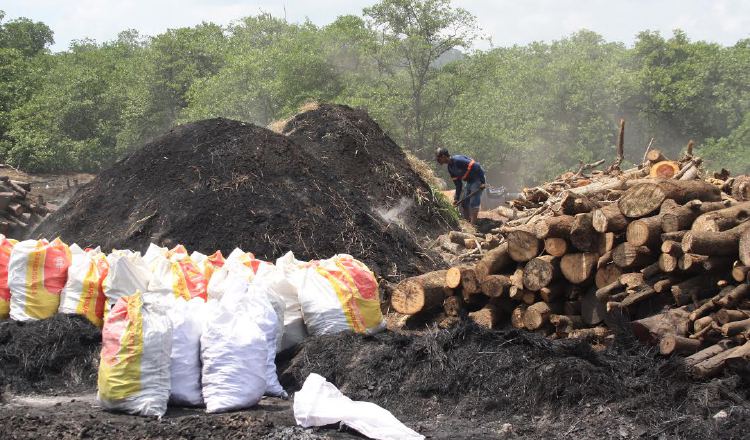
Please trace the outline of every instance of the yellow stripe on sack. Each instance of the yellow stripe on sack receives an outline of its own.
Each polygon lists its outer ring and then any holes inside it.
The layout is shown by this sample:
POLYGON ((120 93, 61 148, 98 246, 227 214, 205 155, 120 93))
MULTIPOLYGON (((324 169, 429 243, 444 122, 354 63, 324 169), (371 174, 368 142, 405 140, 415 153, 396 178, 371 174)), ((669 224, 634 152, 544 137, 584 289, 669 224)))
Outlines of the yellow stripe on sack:
POLYGON ((341 305, 348 324, 355 332, 362 333, 365 329, 362 328, 362 324, 354 319, 354 312, 352 309, 351 301, 352 295, 351 291, 347 292, 343 291, 348 287, 324 269, 320 267, 316 267, 317 272, 327 279, 333 288, 338 298, 341 305))
POLYGON ((95 260, 92 259, 87 273, 83 280, 81 293, 79 302, 76 309, 76 313, 84 316, 100 328, 103 322, 96 314, 96 303, 98 298, 99 288, 99 272, 95 260))
POLYGON ((339 270, 339 274, 351 293, 351 297, 349 301, 353 316, 361 330, 354 330, 363 332, 367 330, 368 326, 362 312, 362 305, 367 306, 366 302, 364 302, 356 283, 349 273, 347 268, 337 260, 333 262, 339 270))
POLYGON ((141 391, 141 366, 143 351, 143 338, 142 295, 138 292, 131 296, 122 298, 127 304, 127 321, 126 326, 118 341, 103 341, 103 350, 106 345, 115 343, 120 345, 113 357, 109 358, 102 356, 98 381, 99 395, 106 400, 121 400, 132 396, 141 391))
POLYGON ((192 298, 188 289, 184 274, 180 268, 179 263, 170 261, 170 270, 172 274, 173 278, 173 284, 172 286, 174 294, 176 298, 183 298, 188 301, 192 298))
POLYGON ((26 275, 26 291, 25 312, 29 317, 37 319, 45 319, 51 317, 56 313, 59 302, 59 295, 52 294, 45 289, 44 284, 44 268, 48 244, 38 240, 35 250, 29 253, 28 257, 26 275))
MULTIPOLYGON (((379 327, 382 323, 383 319, 382 313, 380 307, 380 302, 378 296, 374 299, 367 299, 363 297, 351 273, 351 270, 336 260, 336 264, 348 280, 355 286, 354 291, 356 293, 354 299, 357 305, 360 318, 363 322, 366 329, 371 329, 379 327)), ((361 270, 366 272, 374 278, 374 274, 363 264, 359 263, 356 259, 351 262, 358 267, 354 270, 361 270)))

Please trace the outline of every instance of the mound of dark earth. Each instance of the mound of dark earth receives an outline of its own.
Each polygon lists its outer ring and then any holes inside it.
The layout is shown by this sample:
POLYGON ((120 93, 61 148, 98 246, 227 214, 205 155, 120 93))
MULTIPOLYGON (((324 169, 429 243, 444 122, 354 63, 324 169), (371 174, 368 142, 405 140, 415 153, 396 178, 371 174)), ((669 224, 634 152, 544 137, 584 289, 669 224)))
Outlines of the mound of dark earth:
POLYGON ((471 326, 461 326, 450 330, 429 331, 420 337, 389 332, 368 336, 349 334, 308 338, 297 351, 281 361, 279 370, 282 383, 288 391, 298 389, 310 373, 318 373, 336 385, 349 398, 377 403, 417 429, 464 432, 453 438, 717 438, 746 439, 750 418, 750 388, 740 377, 728 375, 708 382, 697 382, 688 377, 679 358, 664 358, 624 336, 604 351, 594 351, 588 343, 570 340, 555 341, 524 331, 490 331, 471 326), (713 417, 723 409, 727 417, 713 417))
POLYGON ((179 126, 115 164, 79 190, 60 210, 42 223, 34 233, 35 238, 61 236, 64 241, 80 245, 145 250, 150 242, 166 246, 182 244, 189 249, 209 253, 218 249, 226 254, 236 247, 253 252, 260 258, 273 259, 290 250, 300 259, 326 258, 338 253, 348 253, 362 260, 382 276, 412 274, 434 266, 434 260, 423 251, 420 242, 427 236, 435 236, 449 228, 428 185, 408 166, 403 152, 366 113, 341 106, 325 106, 299 115, 290 122, 301 127, 287 137, 254 125, 225 119, 211 119, 179 126), (320 126, 319 136, 308 137, 305 133, 320 126))

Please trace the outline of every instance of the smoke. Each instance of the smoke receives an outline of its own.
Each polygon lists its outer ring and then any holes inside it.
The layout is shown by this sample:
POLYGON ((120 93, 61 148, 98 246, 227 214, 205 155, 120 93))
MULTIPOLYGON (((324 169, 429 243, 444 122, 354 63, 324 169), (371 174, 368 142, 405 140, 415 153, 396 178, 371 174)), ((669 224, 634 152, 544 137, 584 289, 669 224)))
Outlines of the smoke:
POLYGON ((404 196, 395 207, 388 209, 384 207, 379 207, 374 209, 380 218, 389 224, 395 224, 405 229, 408 229, 405 221, 407 216, 405 215, 406 211, 412 207, 414 202, 404 196))

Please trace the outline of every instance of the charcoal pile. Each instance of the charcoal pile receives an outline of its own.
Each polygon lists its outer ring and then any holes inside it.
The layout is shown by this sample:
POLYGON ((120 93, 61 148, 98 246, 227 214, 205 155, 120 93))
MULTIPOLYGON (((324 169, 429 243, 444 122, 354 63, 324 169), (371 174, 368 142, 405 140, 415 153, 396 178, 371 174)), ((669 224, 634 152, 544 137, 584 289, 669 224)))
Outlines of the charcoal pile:
POLYGON ((51 318, 31 322, 8 321, 0 321, 0 384, 17 392, 81 392, 95 390, 101 339, 101 331, 83 316, 66 314, 58 314, 51 318))
POLYGON ((42 221, 46 215, 57 208, 53 206, 48 206, 42 198, 35 200, 30 199, 31 185, 30 183, 10 179, 8 176, 0 176, 0 234, 13 237, 18 237, 22 236, 29 230, 42 221))
POLYGON ((67 242, 82 245, 101 245, 103 249, 122 248, 144 251, 151 242, 170 248, 177 244, 205 253, 221 250, 226 256, 236 246, 253 252, 258 258, 271 260, 290 250, 303 260, 326 258, 338 253, 348 253, 363 261, 378 274, 396 279, 435 267, 435 259, 422 250, 421 241, 425 235, 437 235, 450 228, 449 221, 442 220, 440 207, 428 184, 406 165, 404 154, 366 113, 339 106, 325 106, 298 116, 299 120, 314 119, 305 126, 310 130, 319 125, 325 127, 326 135, 298 141, 298 136, 308 132, 300 128, 287 136, 250 124, 223 119, 205 120, 179 126, 115 164, 80 189, 58 212, 51 216, 34 231, 33 236, 60 236, 67 242), (359 179, 368 183, 354 185, 342 176, 376 172, 377 178, 359 179), (365 139, 349 139, 350 132, 363 133, 365 139))
POLYGON ((611 320, 625 318, 640 341, 658 346, 662 354, 682 354, 696 377, 714 377, 727 367, 747 375, 750 369, 750 208, 747 176, 730 177, 725 171, 708 178, 700 168, 701 160, 692 154, 690 145, 684 158, 670 162, 657 149, 649 149, 641 166, 620 172, 618 160, 605 171, 585 174, 586 165, 569 177, 525 191, 529 214, 508 222, 492 240, 455 234, 455 241, 477 249, 475 261, 462 260, 447 270, 431 272, 402 281, 395 289, 390 302, 394 311, 408 315, 437 312, 440 324, 448 327, 465 317, 489 329, 509 325, 556 338, 582 338, 604 345, 611 339, 611 320))

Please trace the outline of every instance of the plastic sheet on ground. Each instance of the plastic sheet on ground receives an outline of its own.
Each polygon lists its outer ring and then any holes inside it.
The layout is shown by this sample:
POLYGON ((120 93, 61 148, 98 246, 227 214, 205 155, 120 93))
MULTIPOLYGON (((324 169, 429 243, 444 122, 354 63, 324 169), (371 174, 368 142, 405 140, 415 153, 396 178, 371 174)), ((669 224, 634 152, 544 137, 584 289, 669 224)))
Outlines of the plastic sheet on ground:
POLYGON ((352 400, 344 395, 332 384, 328 382, 320 375, 312 373, 306 379, 301 390, 295 394, 293 407, 296 423, 304 427, 323 426, 341 422, 364 435, 370 438, 378 440, 410 440, 425 439, 422 435, 414 431, 403 424, 387 410, 373 403, 352 400))

